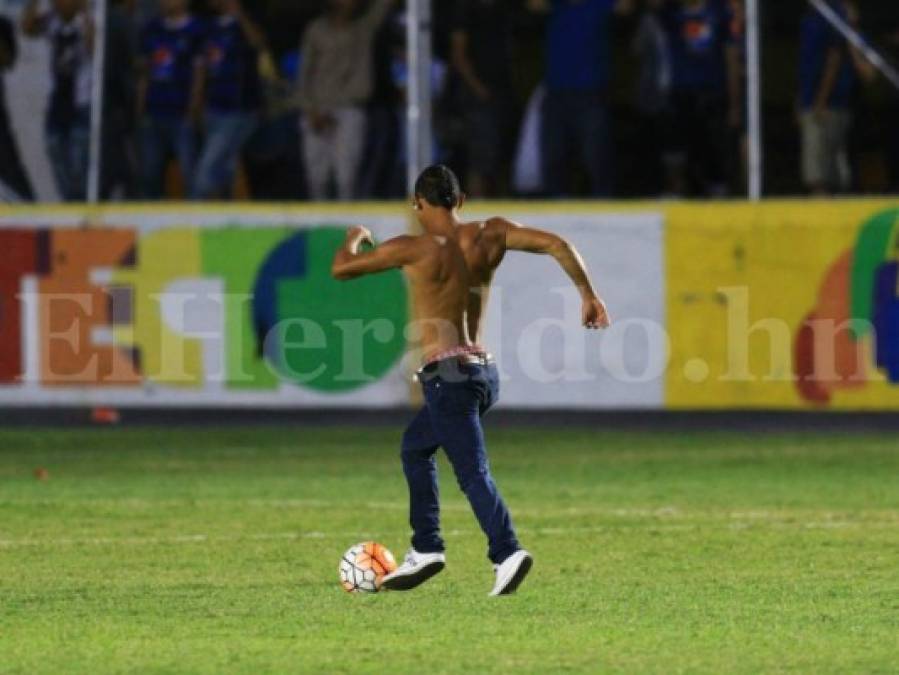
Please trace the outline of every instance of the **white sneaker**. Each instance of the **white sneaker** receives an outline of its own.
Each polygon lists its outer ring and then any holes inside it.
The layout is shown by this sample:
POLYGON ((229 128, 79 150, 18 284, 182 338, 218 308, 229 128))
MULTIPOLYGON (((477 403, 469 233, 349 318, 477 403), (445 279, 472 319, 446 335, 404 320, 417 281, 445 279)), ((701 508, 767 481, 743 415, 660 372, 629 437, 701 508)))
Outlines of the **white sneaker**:
POLYGON ((526 550, 519 550, 507 558, 502 564, 494 566, 496 581, 490 596, 499 596, 514 593, 529 572, 533 564, 533 557, 526 550))
POLYGON ((405 557, 403 564, 394 572, 384 577, 381 583, 382 589, 401 591, 410 590, 420 585, 445 568, 445 555, 441 553, 420 553, 410 548, 405 557))

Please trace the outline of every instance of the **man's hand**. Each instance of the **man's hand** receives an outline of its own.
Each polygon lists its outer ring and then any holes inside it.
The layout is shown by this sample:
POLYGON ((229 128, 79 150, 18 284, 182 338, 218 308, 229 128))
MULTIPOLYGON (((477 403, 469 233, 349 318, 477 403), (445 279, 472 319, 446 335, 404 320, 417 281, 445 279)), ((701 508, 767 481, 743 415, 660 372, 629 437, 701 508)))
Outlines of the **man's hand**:
POLYGON ((600 298, 594 296, 584 299, 582 307, 582 323, 585 328, 598 330, 610 327, 611 323, 607 308, 604 303, 600 298))
POLYGON ((346 241, 346 248, 354 255, 358 252, 359 248, 362 244, 367 242, 374 247, 374 240, 370 230, 362 226, 357 226, 347 230, 346 241))

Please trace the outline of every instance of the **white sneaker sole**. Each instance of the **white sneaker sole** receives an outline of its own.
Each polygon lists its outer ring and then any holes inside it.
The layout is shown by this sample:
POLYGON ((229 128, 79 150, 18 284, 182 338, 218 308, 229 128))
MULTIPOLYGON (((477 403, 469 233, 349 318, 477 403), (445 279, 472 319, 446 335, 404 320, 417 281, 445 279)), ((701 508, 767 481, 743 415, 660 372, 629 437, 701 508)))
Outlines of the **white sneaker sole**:
POLYGON ((382 589, 394 591, 404 591, 411 590, 422 584, 443 570, 445 566, 445 561, 439 560, 423 564, 414 570, 406 574, 401 574, 395 573, 384 578, 381 584, 382 589))
POLYGON ((508 570, 504 578, 499 580, 495 588, 490 594, 491 597, 495 597, 514 593, 526 577, 533 566, 533 558, 528 552, 521 552, 521 556, 517 553, 512 555, 518 555, 520 559, 517 565, 508 570))

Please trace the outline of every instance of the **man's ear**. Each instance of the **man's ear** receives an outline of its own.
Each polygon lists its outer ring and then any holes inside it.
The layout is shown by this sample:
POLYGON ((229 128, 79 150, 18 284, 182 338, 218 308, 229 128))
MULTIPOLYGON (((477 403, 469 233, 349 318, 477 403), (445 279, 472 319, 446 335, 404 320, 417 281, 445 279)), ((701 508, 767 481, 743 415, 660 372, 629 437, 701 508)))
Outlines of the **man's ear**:
POLYGON ((462 209, 467 199, 467 194, 463 192, 461 192, 459 197, 459 201, 457 207, 458 209, 462 209))

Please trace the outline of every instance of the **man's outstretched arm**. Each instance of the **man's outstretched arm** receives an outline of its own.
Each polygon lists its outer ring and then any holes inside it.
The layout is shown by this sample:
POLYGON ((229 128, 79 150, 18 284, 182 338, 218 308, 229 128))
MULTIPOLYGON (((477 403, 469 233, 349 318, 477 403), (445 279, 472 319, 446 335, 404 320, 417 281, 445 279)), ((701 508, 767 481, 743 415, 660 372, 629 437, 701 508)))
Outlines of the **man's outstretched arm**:
POLYGON ((361 250, 364 243, 374 246, 374 241, 370 232, 365 227, 355 227, 348 231, 345 243, 335 254, 332 266, 332 276, 339 280, 346 280, 403 266, 415 261, 416 249, 413 237, 401 236, 390 240, 373 249, 361 250))
POLYGON ((556 234, 531 228, 524 227, 503 219, 493 219, 491 226, 498 227, 504 233, 505 249, 553 256, 577 288, 582 298, 582 322, 585 327, 595 329, 608 328, 611 324, 607 308, 593 285, 583 259, 575 247, 569 242, 556 234))

